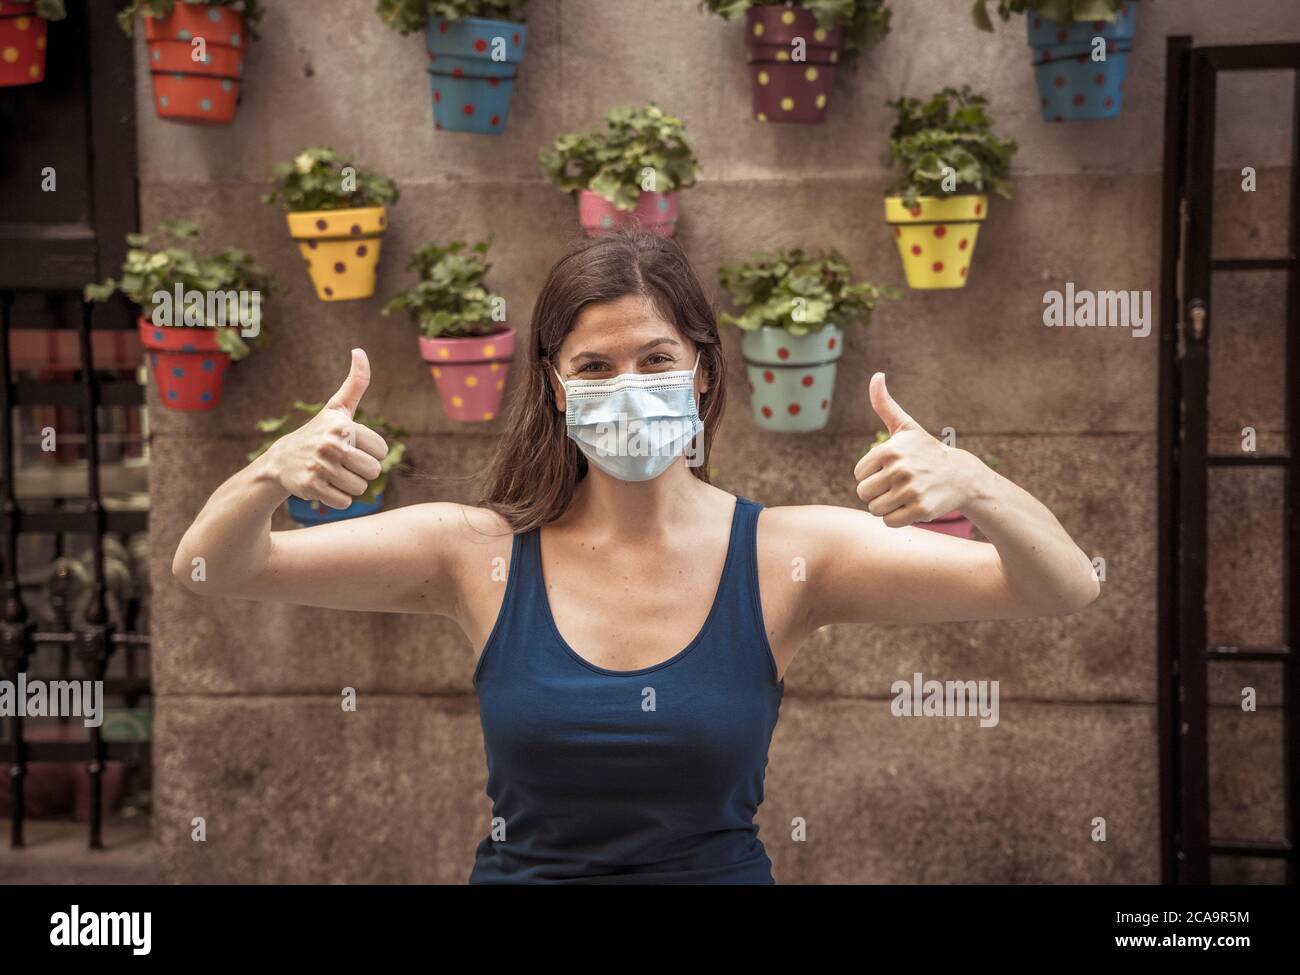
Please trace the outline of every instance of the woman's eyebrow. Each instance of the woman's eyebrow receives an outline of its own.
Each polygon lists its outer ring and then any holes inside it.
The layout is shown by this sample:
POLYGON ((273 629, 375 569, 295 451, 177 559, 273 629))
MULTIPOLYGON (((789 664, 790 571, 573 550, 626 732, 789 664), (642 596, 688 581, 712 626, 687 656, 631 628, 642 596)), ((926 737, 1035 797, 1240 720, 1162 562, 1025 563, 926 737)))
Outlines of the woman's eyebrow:
MULTIPOLYGON (((633 355, 639 355, 655 347, 663 344, 680 345, 677 340, 669 336, 663 336, 648 341, 635 351, 633 355)), ((570 360, 571 365, 581 359, 600 358, 607 357, 608 353, 604 353, 592 351, 583 351, 572 356, 570 360)))

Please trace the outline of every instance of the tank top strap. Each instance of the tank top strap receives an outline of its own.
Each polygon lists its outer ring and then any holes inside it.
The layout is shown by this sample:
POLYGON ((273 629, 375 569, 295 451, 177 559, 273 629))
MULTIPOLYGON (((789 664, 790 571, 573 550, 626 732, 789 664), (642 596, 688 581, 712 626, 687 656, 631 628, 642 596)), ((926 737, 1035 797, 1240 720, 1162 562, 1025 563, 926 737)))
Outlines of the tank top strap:
POLYGON ((719 602, 727 608, 727 625, 739 644, 752 648, 756 653, 753 659, 773 681, 777 681, 776 663, 768 641, 762 609, 758 567, 757 542, 759 516, 765 505, 737 494, 733 528, 733 544, 725 584, 727 591, 719 602))

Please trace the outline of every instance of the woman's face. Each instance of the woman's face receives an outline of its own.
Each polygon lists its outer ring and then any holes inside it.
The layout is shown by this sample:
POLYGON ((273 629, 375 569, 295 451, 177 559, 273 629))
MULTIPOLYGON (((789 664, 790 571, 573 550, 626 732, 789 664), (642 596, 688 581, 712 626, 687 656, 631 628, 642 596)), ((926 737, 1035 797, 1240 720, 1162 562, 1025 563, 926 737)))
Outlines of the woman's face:
MULTIPOLYGON (((692 369, 696 359, 697 346, 671 323, 661 318, 651 302, 642 296, 628 296, 612 302, 589 305, 580 313, 574 327, 565 338, 555 357, 555 367, 565 380, 607 379, 625 373, 649 374, 692 369)), ((696 374, 696 395, 708 391, 706 372, 701 367, 696 374)), ((565 410, 564 390, 552 375, 558 408, 565 410)))

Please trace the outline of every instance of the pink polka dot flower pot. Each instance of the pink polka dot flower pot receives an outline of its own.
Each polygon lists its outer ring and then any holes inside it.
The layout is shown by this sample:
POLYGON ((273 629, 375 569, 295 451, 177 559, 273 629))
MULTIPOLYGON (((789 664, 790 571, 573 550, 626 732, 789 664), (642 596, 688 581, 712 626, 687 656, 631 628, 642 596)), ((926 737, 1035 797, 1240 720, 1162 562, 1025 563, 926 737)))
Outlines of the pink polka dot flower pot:
POLYGON ((433 96, 433 112, 435 129, 480 134, 500 134, 505 131, 518 68, 524 56, 527 32, 526 25, 511 21, 477 18, 454 21, 432 18, 426 27, 426 41, 433 96))
POLYGON ((980 224, 987 216, 988 198, 982 194, 966 194, 947 197, 919 197, 914 205, 908 207, 902 197, 894 196, 885 198, 885 218, 892 228, 903 264, 908 284, 914 290, 962 288, 966 284, 980 224))
POLYGON ((34 3, 0 2, 0 87, 32 84, 44 81, 48 25, 46 19, 36 15, 34 3))
POLYGON ((463 422, 486 422, 499 415, 510 363, 515 349, 516 330, 508 325, 504 331, 482 336, 437 338, 419 337, 419 346, 422 358, 428 362, 445 411, 449 418, 463 422))
POLYGON ((374 292, 382 236, 386 230, 386 209, 382 206, 314 211, 292 212, 286 215, 290 234, 296 240, 319 299, 326 301, 352 300, 370 297, 374 292))
POLYGON ((843 336, 840 327, 827 323, 821 329, 797 336, 783 328, 768 326, 744 333, 742 348, 751 392, 754 418, 759 428, 781 432, 809 432, 822 429, 827 423, 833 395, 837 364, 842 354, 843 336))
POLYGON ((642 191, 634 208, 629 210, 622 210, 593 191, 580 189, 577 195, 580 224, 588 237, 600 236, 630 227, 637 227, 664 236, 674 236, 679 210, 678 194, 674 192, 664 193, 642 191))
POLYGON ((244 54, 248 33, 243 15, 229 8, 178 2, 170 14, 163 18, 143 17, 156 109, 160 117, 174 121, 206 125, 225 125, 233 121, 239 96, 244 54), (199 37, 203 40, 204 60, 196 61, 193 56, 199 49, 194 43, 199 37))
POLYGON ((219 403, 224 384, 224 376, 231 363, 230 355, 220 349, 216 341, 214 327, 156 326, 147 318, 141 317, 138 322, 138 337, 147 352, 160 403, 167 409, 197 412, 213 410, 219 403))
POLYGON ((974 525, 963 515, 958 511, 953 511, 929 522, 916 522, 917 527, 961 538, 972 539, 974 532, 974 525))
POLYGON ((1048 121, 1082 121, 1114 118, 1120 114, 1127 66, 1136 28, 1135 3, 1130 0, 1121 6, 1114 22, 1100 21, 1060 24, 1029 11, 1026 18, 1044 119, 1048 121), (1105 40, 1105 61, 1094 61, 1092 54, 1098 38, 1105 40))
POLYGON ((751 79, 753 114, 758 121, 805 123, 822 123, 826 119, 829 100, 844 39, 841 28, 826 29, 820 26, 812 13, 806 8, 769 4, 750 7, 746 12, 746 31, 751 79), (793 61, 795 38, 803 38, 805 61, 793 61))

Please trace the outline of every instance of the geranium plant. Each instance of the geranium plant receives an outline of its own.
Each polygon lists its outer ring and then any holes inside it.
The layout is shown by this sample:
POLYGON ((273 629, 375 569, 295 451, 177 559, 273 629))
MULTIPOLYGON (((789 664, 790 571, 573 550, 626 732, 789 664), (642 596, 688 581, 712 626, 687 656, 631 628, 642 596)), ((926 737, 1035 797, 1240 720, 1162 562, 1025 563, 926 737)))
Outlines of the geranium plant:
POLYGON ((461 240, 447 245, 427 244, 414 253, 409 268, 417 273, 418 283, 394 298, 382 309, 385 315, 398 311, 406 311, 427 338, 481 336, 503 331, 505 326, 499 317, 505 301, 485 288, 483 281, 491 266, 485 259, 491 242, 481 241, 471 247, 461 240))
MULTIPOLYGON (((1100 21, 1113 22, 1125 0, 996 0, 996 12, 1004 22, 1009 20, 1011 15, 1033 12, 1057 24, 1065 24, 1100 21)), ((989 0, 974 0, 973 16, 976 26, 985 31, 993 31, 993 25, 988 8, 989 0)))
MULTIPOLYGON (((265 333, 261 328, 260 298, 270 293, 272 285, 266 272, 246 250, 231 247, 210 255, 198 254, 181 244, 199 237, 199 227, 191 221, 163 221, 153 234, 135 233, 126 235, 128 249, 119 278, 85 286, 84 295, 88 301, 107 301, 114 293, 120 293, 140 307, 143 318, 150 319, 155 307, 155 296, 165 293, 166 297, 157 299, 171 304, 178 285, 183 294, 214 295, 223 306, 225 327, 207 315, 217 303, 204 301, 204 324, 211 328, 216 345, 234 361, 244 358, 251 350, 237 326, 241 311, 248 313, 252 341, 256 346, 265 343, 265 333), (242 302, 243 308, 233 308, 229 297, 232 293, 258 296, 258 301, 242 302), (151 246, 159 236, 172 242, 166 246, 151 246)), ((182 310, 173 307, 173 315, 179 319, 182 310)))
MULTIPOLYGON (((381 417, 358 409, 354 416, 354 421, 373 430, 383 438, 388 447, 388 452, 380 462, 380 473, 376 479, 369 482, 366 492, 354 500, 364 503, 373 503, 386 486, 390 475, 402 462, 406 448, 403 438, 409 435, 408 430, 381 417)), ((259 456, 283 436, 297 429, 317 414, 324 407, 323 403, 309 404, 302 401, 295 401, 291 411, 283 416, 264 419, 257 422, 257 430, 270 435, 257 449, 247 455, 247 459, 252 460, 259 456)))
POLYGON ((65 0, 35 0, 34 11, 38 17, 51 21, 58 21, 66 18, 66 9, 65 0))
MULTIPOLYGON (((841 28, 844 33, 844 50, 850 51, 867 49, 882 40, 890 30, 891 13, 885 0, 796 0, 783 5, 805 8, 815 17, 818 24, 827 29, 841 28)), ((777 5, 761 3, 757 0, 701 0, 701 7, 728 20, 741 19, 751 7, 777 5)))
POLYGON ((935 93, 927 102, 905 96, 887 104, 897 112, 897 119, 891 131, 889 143, 892 159, 903 167, 903 173, 887 191, 887 195, 900 195, 907 206, 914 206, 918 196, 949 196, 955 193, 985 192, 991 190, 1007 198, 1011 197, 1010 161, 1018 148, 1016 141, 999 139, 992 131, 992 123, 987 112, 987 99, 964 85, 960 90, 949 87, 935 93))
POLYGON ((379 0, 376 11, 383 22, 404 35, 424 29, 427 22, 434 18, 454 22, 472 18, 479 18, 520 22, 524 20, 523 12, 528 0, 379 0))
POLYGON ((853 323, 867 324, 881 299, 898 297, 898 293, 892 289, 854 280, 851 269, 837 250, 809 255, 801 248, 790 248, 771 255, 761 255, 748 262, 725 265, 719 269, 720 282, 740 310, 738 314, 724 312, 719 317, 719 323, 734 325, 746 331, 754 331, 766 327, 779 328, 799 337, 819 330, 828 324, 843 325, 853 323))
POLYGON ((260 38, 259 27, 265 11, 259 0, 130 0, 117 11, 118 25, 130 37, 133 33, 136 16, 144 16, 159 20, 171 16, 178 3, 202 6, 223 7, 242 15, 250 35, 255 39, 260 38))
POLYGON ((306 148, 290 161, 278 163, 273 167, 273 189, 262 197, 265 203, 280 202, 286 211, 301 212, 388 205, 396 202, 399 197, 397 186, 392 180, 366 168, 361 167, 327 147, 306 148))

